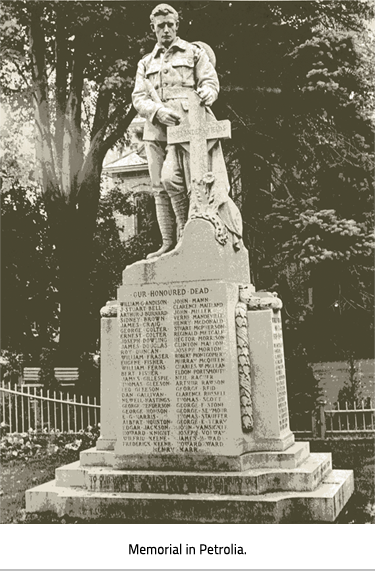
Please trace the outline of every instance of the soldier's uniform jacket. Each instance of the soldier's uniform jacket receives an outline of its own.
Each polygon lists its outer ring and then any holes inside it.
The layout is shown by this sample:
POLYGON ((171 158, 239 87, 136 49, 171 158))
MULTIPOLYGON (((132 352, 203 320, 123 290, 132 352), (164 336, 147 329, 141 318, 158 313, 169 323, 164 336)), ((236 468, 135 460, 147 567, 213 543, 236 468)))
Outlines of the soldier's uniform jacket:
POLYGON ((184 41, 177 37, 168 49, 157 44, 152 52, 140 60, 137 71, 134 91, 132 96, 134 106, 140 115, 146 118, 146 122, 143 139, 150 141, 167 141, 166 126, 161 124, 156 117, 157 111, 163 106, 169 107, 181 115, 181 122, 188 113, 188 92, 207 85, 213 92, 216 100, 219 92, 219 83, 217 74, 204 49, 194 44, 184 41))

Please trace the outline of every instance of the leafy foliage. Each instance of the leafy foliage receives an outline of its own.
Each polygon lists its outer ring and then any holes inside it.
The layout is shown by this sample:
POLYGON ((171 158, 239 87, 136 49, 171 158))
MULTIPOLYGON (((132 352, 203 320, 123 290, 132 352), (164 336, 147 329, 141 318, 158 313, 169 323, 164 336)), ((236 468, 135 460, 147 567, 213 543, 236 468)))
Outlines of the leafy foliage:
MULTIPOLYGON (((41 367, 43 380, 49 386, 55 386, 53 368, 60 364, 56 348, 59 324, 58 291, 59 281, 55 251, 48 234, 48 223, 41 198, 30 184, 27 189, 18 184, 2 194, 2 226, 3 230, 2 273, 3 280, 2 301, 2 327, 3 345, 12 359, 20 349, 27 355, 27 362, 23 359, 17 363, 20 374, 26 362, 41 367)), ((98 371, 91 359, 98 348, 100 324, 100 309, 110 297, 115 297, 117 288, 121 282, 121 274, 126 265, 142 258, 151 249, 154 233, 150 233, 150 229, 155 229, 155 218, 149 215, 148 198, 138 201, 139 208, 144 214, 142 232, 125 245, 120 239, 116 214, 129 215, 134 213, 134 203, 129 195, 123 195, 116 186, 112 191, 101 197, 98 209, 97 225, 93 246, 94 267, 90 277, 89 291, 86 296, 89 302, 90 349, 77 362, 85 374, 84 383, 98 388, 98 371)))
POLYGON ((6 433, 6 425, 1 424, 0 429, 1 434, 0 447, 0 457, 3 462, 7 462, 11 460, 27 460, 39 454, 50 454, 76 452, 77 454, 82 450, 94 447, 100 434, 100 427, 96 427, 88 426, 85 430, 81 430, 76 433, 70 432, 62 432, 58 430, 49 430, 45 429, 41 434, 32 429, 27 432, 21 433, 6 433))
MULTIPOLYGON (((350 349, 360 354, 371 353, 372 302, 373 286, 373 116, 370 112, 373 92, 370 70, 374 56, 372 31, 367 27, 367 20, 373 17, 373 9, 369 3, 342 3, 322 2, 280 3, 224 3, 219 27, 207 33, 226 37, 218 46, 217 57, 223 91, 219 103, 219 112, 231 116, 234 140, 229 151, 229 158, 237 158, 240 167, 241 189, 238 198, 242 208, 245 242, 249 248, 253 280, 257 287, 267 288, 290 281, 292 267, 299 268, 300 284, 314 288, 314 306, 317 318, 308 317, 305 322, 321 342, 306 341, 309 357, 312 344, 317 355, 339 353, 345 356, 350 349), (233 27, 226 33, 225 25, 230 16, 233 27)), ((291 301, 287 308, 291 315, 298 304, 291 301)), ((199 11, 193 4, 192 13, 199 11)))
POLYGON ((295 201, 291 199, 275 202, 275 212, 268 217, 268 221, 273 225, 276 249, 279 253, 278 266, 293 263, 303 267, 310 286, 314 289, 314 316, 308 317, 308 325, 311 333, 309 347, 317 359, 338 357, 345 358, 354 353, 359 357, 367 357, 372 355, 373 307, 373 263, 374 235, 368 223, 368 214, 364 214, 362 221, 340 218, 334 209, 318 209, 319 201, 316 197, 305 201, 295 201))
POLYGON ((283 252, 285 257, 300 261, 307 265, 316 264, 320 261, 329 260, 356 264, 365 266, 370 264, 374 246, 374 233, 369 234, 365 223, 359 223, 352 219, 338 218, 335 210, 318 210, 313 208, 313 199, 311 199, 307 208, 303 212, 296 202, 290 200, 274 203, 280 212, 270 216, 269 220, 274 216, 275 222, 273 226, 273 230, 282 230, 290 239, 283 244, 283 252))
POLYGON ((347 361, 348 367, 348 380, 340 390, 338 396, 338 402, 336 406, 340 406, 342 408, 347 404, 349 408, 353 409, 355 405, 358 407, 363 403, 366 408, 370 408, 371 406, 370 398, 364 396, 364 389, 358 365, 352 354, 347 361))
POLYGON ((12 384, 18 383, 19 379, 22 375, 23 368, 28 359, 27 355, 7 350, 1 350, 0 364, 2 372, 2 376, 4 380, 12 384))
POLYGON ((256 283, 262 282, 262 265, 273 256, 272 245, 281 238, 270 231, 270 222, 263 219, 270 213, 278 213, 282 201, 292 201, 301 213, 306 209, 304 202, 317 198, 312 210, 335 210, 339 218, 353 219, 361 224, 372 210, 372 179, 373 163, 371 126, 364 105, 369 96, 369 83, 359 72, 365 65, 357 48, 357 38, 370 43, 364 22, 370 7, 353 3, 303 2, 298 3, 235 3, 222 9, 234 22, 229 39, 218 48, 218 66, 222 73, 223 99, 232 116, 236 153, 240 161, 243 192, 243 212, 248 244, 255 245, 251 255, 256 283), (228 53, 235 54, 234 62, 228 67, 228 53), (260 56, 249 61, 248 54, 260 56))
POLYGON ((309 348, 311 348, 309 334, 309 314, 302 306, 300 310, 295 310, 295 316, 288 315, 284 308, 283 315, 285 358, 285 362, 289 412, 293 423, 293 418, 302 417, 302 421, 306 424, 306 420, 316 408, 318 399, 322 396, 323 392, 318 380, 315 376, 312 369, 309 358, 309 348))
POLYGON ((57 333, 57 303, 56 292, 57 278, 55 254, 48 235, 48 223, 41 199, 34 187, 29 186, 26 188, 16 183, 7 191, 2 194, 1 214, 2 218, 2 238, 3 242, 2 253, 2 347, 34 355, 37 347, 48 346, 57 333))

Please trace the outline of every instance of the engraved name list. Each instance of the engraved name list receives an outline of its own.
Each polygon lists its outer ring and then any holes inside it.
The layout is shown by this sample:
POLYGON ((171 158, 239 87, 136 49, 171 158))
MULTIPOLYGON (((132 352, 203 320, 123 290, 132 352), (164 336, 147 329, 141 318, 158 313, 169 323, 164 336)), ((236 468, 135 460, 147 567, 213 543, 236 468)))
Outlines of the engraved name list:
POLYGON ((227 320, 224 303, 224 296, 216 286, 214 290, 206 284, 164 289, 159 286, 137 291, 128 290, 126 300, 121 302, 120 311, 121 394, 122 410, 122 443, 124 451, 130 453, 145 452, 152 453, 207 452, 224 446, 228 416, 226 405, 225 375, 227 370, 226 351, 227 320))

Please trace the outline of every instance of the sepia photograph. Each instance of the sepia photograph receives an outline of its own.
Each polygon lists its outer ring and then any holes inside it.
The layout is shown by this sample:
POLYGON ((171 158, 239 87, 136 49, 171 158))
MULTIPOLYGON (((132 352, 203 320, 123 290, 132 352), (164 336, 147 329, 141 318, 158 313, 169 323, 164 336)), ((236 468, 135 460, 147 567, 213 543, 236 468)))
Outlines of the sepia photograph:
POLYGON ((126 538, 123 545, 127 555, 241 558, 251 554, 242 541, 173 541, 174 525, 375 524, 374 249, 374 111, 375 9, 371 0, 223 1, 87 1, 3 0, 1 7, 1 371, 0 411, 1 449, 0 524, 94 524, 171 525, 163 545, 126 538))

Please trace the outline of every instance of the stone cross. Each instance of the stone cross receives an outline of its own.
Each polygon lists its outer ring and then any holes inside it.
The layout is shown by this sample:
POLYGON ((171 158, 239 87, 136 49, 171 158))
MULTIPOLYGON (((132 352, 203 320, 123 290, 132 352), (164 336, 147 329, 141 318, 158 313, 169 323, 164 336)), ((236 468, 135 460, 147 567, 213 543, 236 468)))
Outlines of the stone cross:
POLYGON ((208 171, 208 149, 207 140, 215 140, 223 138, 231 138, 231 124, 229 120, 218 121, 212 117, 212 120, 206 118, 206 107, 202 105, 201 100, 196 92, 190 92, 188 96, 189 104, 189 110, 188 119, 178 126, 168 127, 167 132, 167 138, 168 144, 177 144, 190 143, 190 159, 191 179, 199 183, 208 171))

